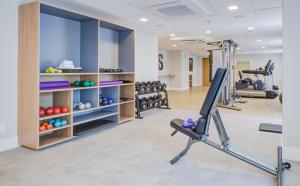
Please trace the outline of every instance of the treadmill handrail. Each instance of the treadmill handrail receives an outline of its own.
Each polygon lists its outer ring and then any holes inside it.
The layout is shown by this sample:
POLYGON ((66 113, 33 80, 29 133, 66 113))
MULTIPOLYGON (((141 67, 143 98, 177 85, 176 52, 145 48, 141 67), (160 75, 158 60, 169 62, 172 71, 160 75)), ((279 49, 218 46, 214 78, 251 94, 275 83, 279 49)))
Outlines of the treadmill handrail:
POLYGON ((266 74, 265 70, 242 70, 243 73, 248 74, 254 74, 265 75, 266 74))

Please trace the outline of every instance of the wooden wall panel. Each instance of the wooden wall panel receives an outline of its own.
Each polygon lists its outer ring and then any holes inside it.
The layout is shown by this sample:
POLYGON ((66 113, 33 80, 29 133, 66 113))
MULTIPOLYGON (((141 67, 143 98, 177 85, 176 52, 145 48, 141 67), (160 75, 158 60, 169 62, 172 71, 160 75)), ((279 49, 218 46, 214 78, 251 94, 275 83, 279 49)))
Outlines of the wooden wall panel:
POLYGON ((18 79, 18 130, 19 144, 29 147, 37 149, 39 144, 38 142, 39 138, 38 130, 39 108, 39 17, 40 7, 38 2, 28 4, 19 6, 19 56, 18 79))

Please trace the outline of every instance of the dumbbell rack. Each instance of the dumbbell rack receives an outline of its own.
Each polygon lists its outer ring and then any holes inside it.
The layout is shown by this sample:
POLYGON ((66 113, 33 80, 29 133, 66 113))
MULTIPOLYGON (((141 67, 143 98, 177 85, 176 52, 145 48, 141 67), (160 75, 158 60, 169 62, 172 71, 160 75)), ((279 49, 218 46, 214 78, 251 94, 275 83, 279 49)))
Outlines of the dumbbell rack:
POLYGON ((152 92, 139 93, 138 90, 135 96, 136 106, 136 118, 141 119, 143 119, 142 115, 141 117, 141 112, 147 111, 155 108, 164 109, 172 109, 169 106, 168 93, 166 89, 164 88, 163 90, 151 91, 152 92), (143 110, 140 106, 140 97, 144 97, 148 95, 151 95, 156 94, 158 96, 162 95, 159 93, 164 93, 164 99, 167 99, 167 103, 164 105, 160 105, 160 104, 156 107, 154 106, 150 108, 144 109, 143 110))

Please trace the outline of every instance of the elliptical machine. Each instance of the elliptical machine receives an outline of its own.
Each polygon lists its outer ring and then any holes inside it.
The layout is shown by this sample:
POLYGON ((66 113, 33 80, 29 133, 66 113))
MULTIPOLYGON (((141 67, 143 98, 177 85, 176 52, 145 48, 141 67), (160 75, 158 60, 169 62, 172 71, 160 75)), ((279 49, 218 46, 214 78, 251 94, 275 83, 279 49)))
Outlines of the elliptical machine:
POLYGON ((277 97, 278 95, 278 86, 274 85, 273 77, 274 65, 270 59, 264 69, 252 70, 243 70, 241 71, 245 74, 250 74, 254 75, 259 79, 255 81, 251 81, 249 77, 246 81, 243 77, 241 73, 240 74, 240 81, 235 83, 237 89, 237 93, 243 97, 256 97, 273 99, 277 97), (260 80, 258 77, 259 75, 263 75, 264 79, 264 81, 260 80))

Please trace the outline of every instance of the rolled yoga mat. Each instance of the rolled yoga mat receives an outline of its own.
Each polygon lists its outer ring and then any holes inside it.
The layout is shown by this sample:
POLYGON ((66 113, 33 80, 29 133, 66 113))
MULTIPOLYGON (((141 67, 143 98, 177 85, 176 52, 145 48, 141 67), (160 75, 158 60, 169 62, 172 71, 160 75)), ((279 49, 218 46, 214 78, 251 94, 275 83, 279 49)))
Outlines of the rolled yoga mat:
POLYGON ((99 84, 100 86, 104 85, 108 85, 121 84, 124 82, 120 80, 116 80, 114 81, 100 81, 99 84))
POLYGON ((40 82, 40 89, 43 89, 41 90, 45 89, 60 88, 68 87, 70 86, 70 82, 68 81, 50 81, 48 82, 40 82))

